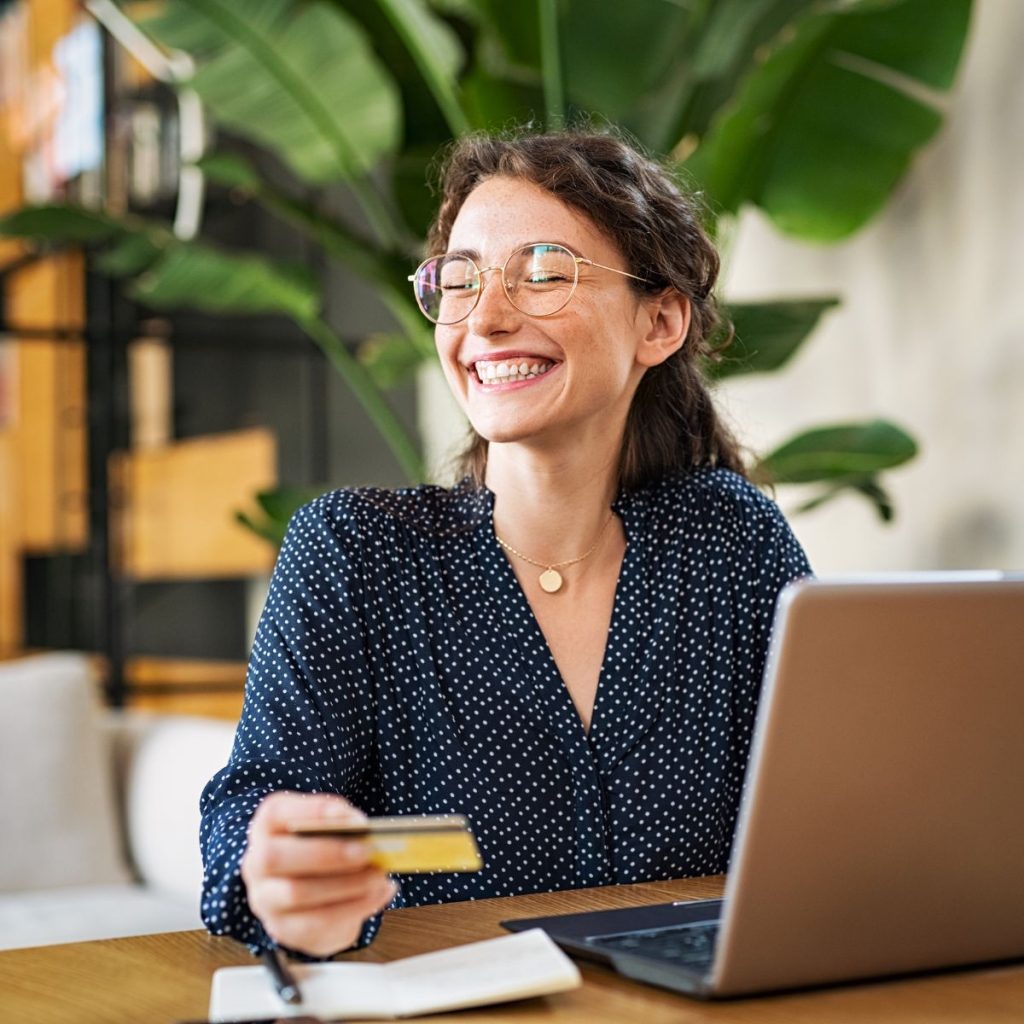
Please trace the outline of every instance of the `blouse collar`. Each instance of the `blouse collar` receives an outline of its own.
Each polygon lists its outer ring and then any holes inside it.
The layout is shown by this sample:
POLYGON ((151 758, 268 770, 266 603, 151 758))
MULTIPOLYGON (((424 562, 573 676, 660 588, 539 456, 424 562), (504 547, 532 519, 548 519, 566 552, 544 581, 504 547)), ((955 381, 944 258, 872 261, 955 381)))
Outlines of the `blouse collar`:
MULTIPOLYGON (((475 486, 467 475, 452 490, 454 509, 458 518, 463 522, 493 534, 493 523, 495 495, 486 485, 475 486)), ((652 486, 627 492, 620 492, 612 502, 611 508, 623 523, 628 541, 635 539, 645 519, 650 504, 652 486)))

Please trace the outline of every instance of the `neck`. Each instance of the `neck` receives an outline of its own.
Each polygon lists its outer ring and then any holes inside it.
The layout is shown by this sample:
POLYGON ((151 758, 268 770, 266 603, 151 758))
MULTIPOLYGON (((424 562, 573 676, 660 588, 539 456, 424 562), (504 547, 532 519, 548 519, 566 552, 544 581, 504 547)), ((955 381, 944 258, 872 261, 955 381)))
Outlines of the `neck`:
POLYGON ((495 496, 494 530, 505 542, 536 561, 552 564, 576 558, 593 545, 607 521, 611 504, 617 494, 618 472, 618 448, 597 459, 588 451, 550 453, 513 444, 490 444, 485 482, 495 496))

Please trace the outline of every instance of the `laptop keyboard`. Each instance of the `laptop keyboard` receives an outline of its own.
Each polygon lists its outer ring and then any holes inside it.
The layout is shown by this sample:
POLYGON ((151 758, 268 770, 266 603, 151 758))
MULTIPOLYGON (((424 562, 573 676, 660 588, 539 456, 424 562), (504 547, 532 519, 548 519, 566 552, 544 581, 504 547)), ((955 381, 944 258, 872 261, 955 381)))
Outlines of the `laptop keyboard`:
POLYGON ((717 920, 654 929, 588 937, 586 943, 611 953, 625 953, 661 959, 693 968, 710 968, 713 960, 719 925, 717 920))

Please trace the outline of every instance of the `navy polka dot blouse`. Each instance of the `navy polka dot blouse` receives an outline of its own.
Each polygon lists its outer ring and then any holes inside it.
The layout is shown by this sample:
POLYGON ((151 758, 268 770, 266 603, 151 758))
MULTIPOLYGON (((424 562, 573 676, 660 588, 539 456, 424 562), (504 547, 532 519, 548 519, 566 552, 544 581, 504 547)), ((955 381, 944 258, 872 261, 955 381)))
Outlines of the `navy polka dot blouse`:
MULTIPOLYGON (((807 559, 775 504, 733 472, 705 468, 618 498, 613 505, 628 538, 590 730, 585 732, 527 601, 493 532, 491 491, 471 487, 343 490, 322 496, 295 514, 277 564, 251 656, 244 707, 229 764, 210 781, 203 795, 201 838, 206 869, 202 913, 209 930, 260 947, 271 943, 248 907, 239 868, 248 822, 262 797, 278 789, 340 793, 369 814, 462 813, 470 819, 486 865, 480 872, 403 876, 393 907, 724 872, 727 865, 776 597, 785 583, 809 573, 807 559)), ((371 941, 379 919, 364 927, 361 943, 371 941)))

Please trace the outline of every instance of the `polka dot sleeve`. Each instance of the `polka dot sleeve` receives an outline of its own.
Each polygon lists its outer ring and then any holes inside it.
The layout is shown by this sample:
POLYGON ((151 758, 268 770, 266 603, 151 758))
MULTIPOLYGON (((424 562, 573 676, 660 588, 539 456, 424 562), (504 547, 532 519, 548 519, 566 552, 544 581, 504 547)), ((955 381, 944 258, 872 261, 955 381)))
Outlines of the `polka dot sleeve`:
MULTIPOLYGON (((327 519, 322 500, 299 511, 291 523, 272 578, 268 599, 260 620, 250 659, 243 711, 229 764, 210 781, 202 797, 202 843, 206 865, 202 917, 213 934, 228 934, 258 949, 271 943, 259 922, 250 914, 239 870, 249 821, 262 797, 275 790, 339 793, 371 813, 377 804, 374 693, 364 648, 366 634, 355 610, 359 606, 358 533, 350 516, 327 519)), ((361 941, 369 941, 377 923, 372 921, 361 941)))

